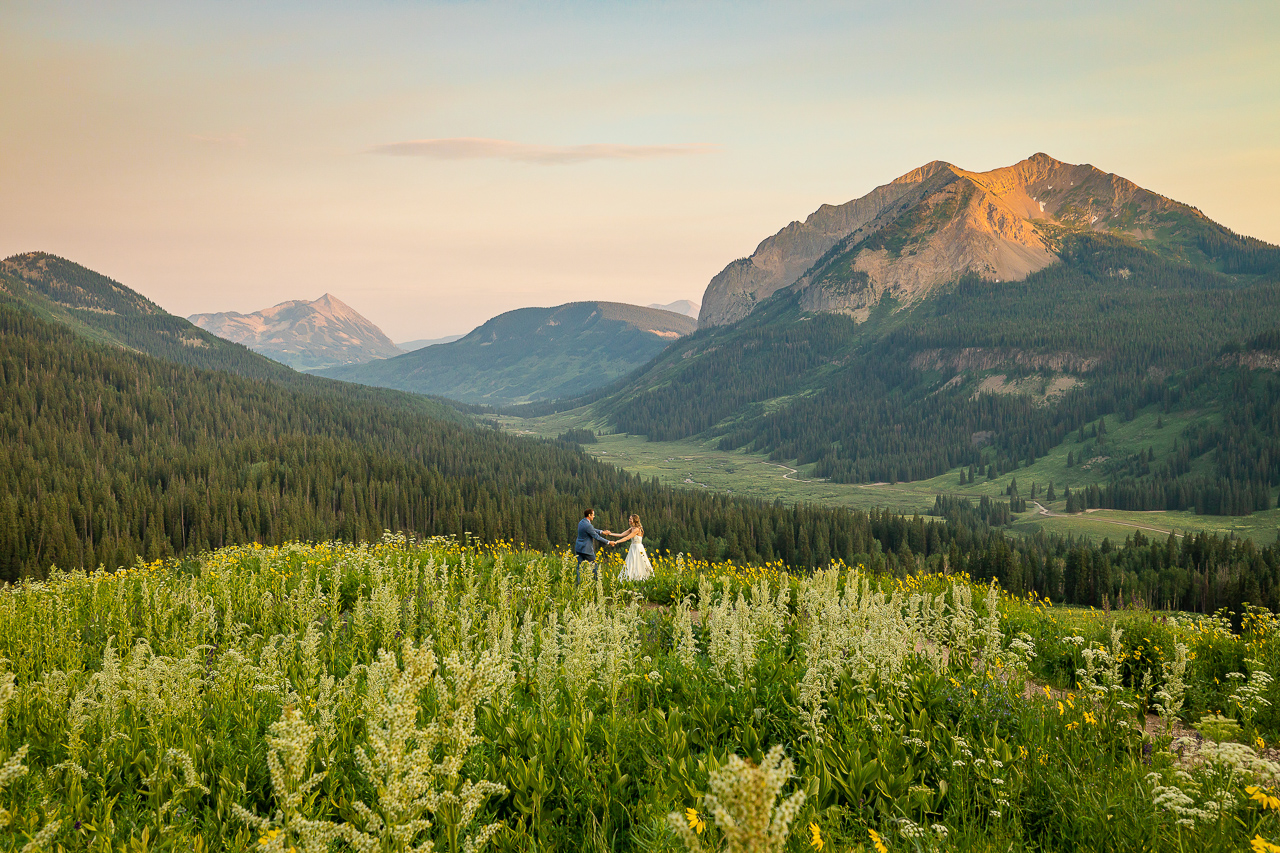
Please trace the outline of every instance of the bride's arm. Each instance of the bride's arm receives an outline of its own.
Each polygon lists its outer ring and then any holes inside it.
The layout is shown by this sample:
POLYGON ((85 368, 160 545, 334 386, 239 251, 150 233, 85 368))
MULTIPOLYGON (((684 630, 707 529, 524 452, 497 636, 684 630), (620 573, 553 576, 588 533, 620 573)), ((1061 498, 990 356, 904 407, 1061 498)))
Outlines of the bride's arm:
POLYGON ((627 541, 635 537, 639 531, 633 527, 628 529, 628 531, 618 539, 614 540, 615 544, 627 541))

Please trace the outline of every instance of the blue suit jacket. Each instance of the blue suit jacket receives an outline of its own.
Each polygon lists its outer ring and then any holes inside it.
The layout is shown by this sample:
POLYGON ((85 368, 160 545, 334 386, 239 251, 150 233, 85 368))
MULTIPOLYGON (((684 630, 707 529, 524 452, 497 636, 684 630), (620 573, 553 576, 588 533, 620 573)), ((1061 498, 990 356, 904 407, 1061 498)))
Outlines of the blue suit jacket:
POLYGON ((584 518, 578 523, 577 538, 574 549, 575 553, 594 557, 597 542, 609 545, 609 540, 605 539, 594 527, 588 519, 584 518))

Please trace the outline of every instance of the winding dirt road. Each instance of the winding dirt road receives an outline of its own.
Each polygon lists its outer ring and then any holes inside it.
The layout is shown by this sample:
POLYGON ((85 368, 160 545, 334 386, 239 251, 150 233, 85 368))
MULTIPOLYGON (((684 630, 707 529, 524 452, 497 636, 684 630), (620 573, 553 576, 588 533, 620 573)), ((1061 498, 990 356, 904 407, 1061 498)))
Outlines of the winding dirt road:
MULTIPOLYGON (((1180 537, 1184 535, 1167 529, 1105 518, 1095 516, 1093 520, 1109 524, 1158 533, 1166 535, 1172 532, 1176 536, 1180 537)), ((1033 500, 1031 502, 1037 509, 1039 515, 1055 518, 1072 518, 1074 514, 1055 513, 1045 507, 1037 501, 1033 500)), ((1086 510, 1086 513, 1092 513, 1096 510, 1086 510)), ((1084 513, 1079 515, 1084 518, 1084 513)))

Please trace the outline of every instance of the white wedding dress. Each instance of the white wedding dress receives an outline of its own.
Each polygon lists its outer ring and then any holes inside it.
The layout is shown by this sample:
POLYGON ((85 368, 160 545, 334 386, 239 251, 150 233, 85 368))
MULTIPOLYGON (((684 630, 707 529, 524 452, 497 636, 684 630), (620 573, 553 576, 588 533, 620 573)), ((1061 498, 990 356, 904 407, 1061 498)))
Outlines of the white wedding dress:
POLYGON ((620 577, 623 581, 643 581, 653 576, 653 569, 642 541, 642 537, 636 536, 631 542, 620 577))

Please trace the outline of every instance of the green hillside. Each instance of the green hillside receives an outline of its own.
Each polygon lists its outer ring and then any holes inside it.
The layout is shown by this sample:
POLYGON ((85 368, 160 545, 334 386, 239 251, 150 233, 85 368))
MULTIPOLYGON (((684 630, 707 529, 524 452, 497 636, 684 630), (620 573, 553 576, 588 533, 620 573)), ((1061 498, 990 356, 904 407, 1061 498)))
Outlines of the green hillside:
POLYGON ((600 387, 644 365, 675 340, 694 331, 694 319, 667 311, 608 302, 577 302, 553 308, 524 308, 497 316, 459 340, 411 352, 398 357, 321 371, 318 375, 477 403, 499 405, 572 396, 600 387))
POLYGON ((289 368, 195 327, 185 319, 167 313, 157 305, 123 284, 68 260, 40 252, 12 256, 0 262, 0 303, 27 310, 41 318, 63 325, 83 337, 195 367, 233 372, 239 375, 282 380, 294 374, 289 368))
POLYGON ((197 369, 223 371, 247 378, 269 380, 293 388, 319 393, 338 393, 354 404, 379 403, 458 423, 471 422, 450 403, 409 394, 316 378, 296 371, 239 344, 229 342, 199 328, 183 318, 169 314, 137 292, 116 281, 73 262, 46 253, 27 253, 0 261, 0 306, 11 307, 62 327, 85 340, 148 355, 197 369))

